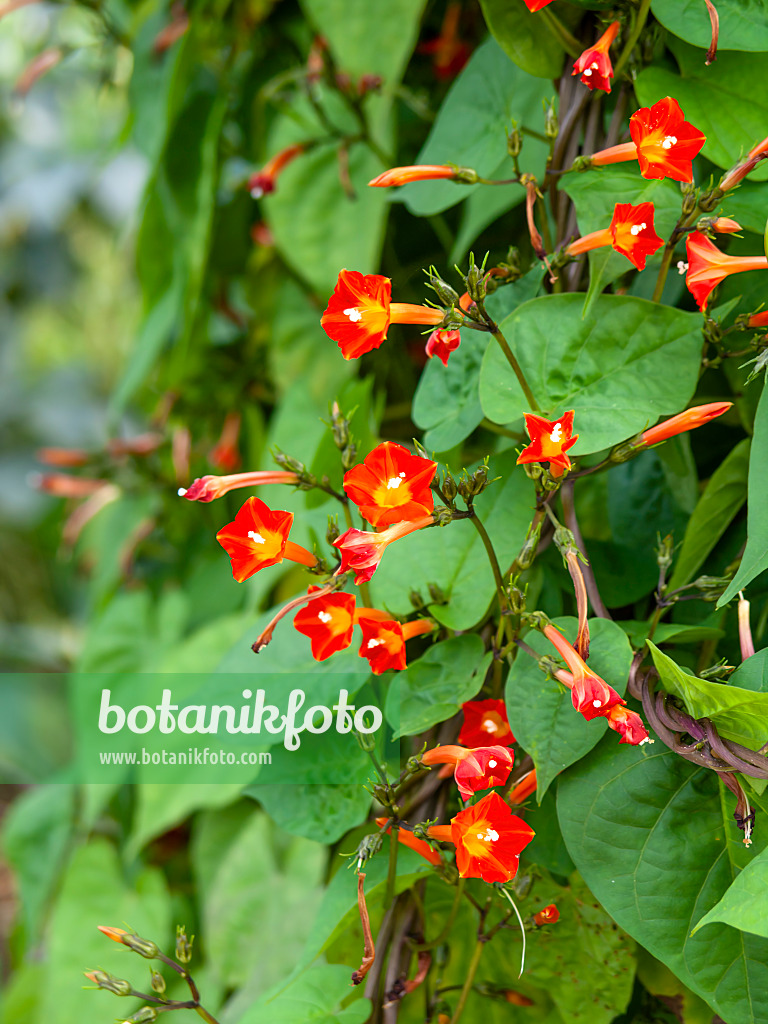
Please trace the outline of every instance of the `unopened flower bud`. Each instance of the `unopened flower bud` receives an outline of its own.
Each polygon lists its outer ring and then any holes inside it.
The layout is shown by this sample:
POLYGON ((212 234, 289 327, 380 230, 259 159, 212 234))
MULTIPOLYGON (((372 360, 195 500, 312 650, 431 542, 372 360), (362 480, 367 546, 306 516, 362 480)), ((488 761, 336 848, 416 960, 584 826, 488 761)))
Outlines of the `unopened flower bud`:
POLYGON ((339 450, 347 447, 350 441, 350 421, 342 414, 338 403, 334 401, 331 407, 331 426, 334 442, 339 450))
POLYGON ((146 1005, 129 1017, 122 1019, 121 1024, 149 1024, 157 1020, 158 1014, 157 1010, 153 1006, 146 1005))
POLYGON ((435 604, 446 604, 446 598, 442 589, 435 583, 430 582, 428 585, 428 591, 430 598, 430 603, 435 604))
POLYGON ((696 208, 697 204, 697 195, 695 187, 685 184, 682 187, 683 194, 682 209, 683 216, 690 216, 696 208))
POLYGON ((702 575, 693 582, 692 586, 699 590, 701 599, 708 602, 715 602, 721 597, 730 582, 730 577, 722 577, 702 575))
POLYGON ((166 984, 165 980, 161 974, 154 970, 150 970, 150 983, 153 991, 160 995, 164 995, 166 988, 166 984))
POLYGON ((381 833, 375 833, 364 836, 358 845, 356 852, 354 856, 359 866, 361 866, 381 849, 383 841, 381 833))
POLYGON ((188 964, 192 958, 192 948, 194 940, 194 935, 188 938, 184 926, 179 925, 176 930, 176 946, 175 957, 178 962, 182 964, 188 964))
POLYGON ((559 133, 559 124, 558 117, 553 97, 551 101, 544 101, 545 121, 545 136, 549 139, 556 139, 559 133))
POLYGON ((156 958, 159 952, 158 946, 150 940, 143 939, 135 933, 129 932, 123 929, 106 926, 98 926, 100 931, 114 941, 121 943, 140 955, 147 959, 152 959, 156 958))
POLYGON ((441 488, 445 498, 449 501, 453 501, 456 497, 458 493, 458 488, 454 479, 450 473, 446 471, 443 479, 441 488))
POLYGON ((468 272, 465 278, 465 282, 467 293, 472 301, 476 303, 484 300, 486 296, 486 287, 484 269, 484 265, 479 267, 475 263, 473 254, 470 252, 469 261, 469 267, 468 272))
POLYGON ((341 450, 341 459, 342 465, 345 470, 351 469, 355 464, 357 456, 357 444, 354 442, 350 442, 346 447, 341 450))
POLYGON ((412 589, 409 594, 409 599, 412 606, 415 610, 420 611, 426 607, 425 602, 420 592, 412 589))
POLYGON ((428 281, 428 285, 435 293, 441 304, 447 307, 458 305, 459 301, 459 295, 456 291, 449 283, 442 279, 434 267, 430 267, 427 273, 428 281))
POLYGON ((449 508, 445 506, 438 506, 434 508, 433 516, 436 525, 442 527, 449 525, 453 520, 453 511, 449 508))
POLYGON ((109 991, 116 995, 123 997, 132 996, 133 990, 131 983, 124 979, 120 979, 102 970, 98 969, 84 973, 85 977, 102 989, 109 991))
POLYGON ((699 678, 711 680, 726 680, 735 670, 735 666, 726 664, 724 659, 716 665, 707 667, 699 672, 699 678))
POLYGON ((657 559, 657 563, 660 569, 666 571, 671 566, 673 559, 674 543, 673 534, 668 534, 663 539, 657 534, 658 545, 656 551, 657 559))
POLYGON ((306 473, 306 468, 304 464, 298 460, 286 454, 279 449, 275 449, 273 453, 273 459, 278 465, 299 475, 306 473))
MULTIPOLYGON (((714 189, 701 194, 698 201, 698 205, 701 210, 706 213, 712 212, 720 203, 723 195, 719 189, 714 189)), ((695 200, 689 212, 693 212, 695 205, 695 200)), ((685 213, 685 202, 682 207, 685 213)))
POLYGON ((517 565, 521 570, 528 569, 533 564, 541 535, 542 524, 539 522, 535 529, 529 531, 522 549, 516 559, 517 565))
POLYGON ((523 139, 516 122, 513 122, 513 126, 507 138, 507 150, 510 157, 515 158, 519 155, 522 149, 523 139))

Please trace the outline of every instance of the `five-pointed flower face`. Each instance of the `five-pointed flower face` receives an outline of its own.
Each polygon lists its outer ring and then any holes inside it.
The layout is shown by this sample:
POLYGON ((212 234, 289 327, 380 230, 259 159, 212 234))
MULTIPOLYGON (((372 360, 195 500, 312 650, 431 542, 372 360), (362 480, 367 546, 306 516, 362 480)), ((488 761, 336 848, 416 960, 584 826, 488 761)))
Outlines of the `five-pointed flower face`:
MULTIPOLYGON (((315 660, 323 661, 338 651, 345 649, 351 644, 354 624, 355 597, 350 594, 335 592, 310 601, 296 613, 293 622, 295 628, 304 635, 310 638, 312 655, 315 660)), ((308 590, 310 594, 322 589, 312 585, 308 590)))
POLYGON ((717 285, 730 274, 760 269, 768 269, 768 259, 764 256, 730 256, 723 253, 702 233, 695 231, 687 237, 686 246, 688 260, 686 276, 686 284, 701 310, 705 310, 711 293, 717 285))
POLYGON ((340 271, 336 286, 321 320, 321 324, 327 335, 338 344, 345 359, 357 358, 379 347, 385 339, 390 323, 423 324, 439 324, 444 317, 443 311, 431 307, 412 304, 391 302, 391 280, 380 275, 364 275, 356 271, 344 270, 340 271))
POLYGON ((484 700, 467 702, 462 705, 464 720, 458 736, 458 743, 467 747, 477 747, 490 743, 507 746, 516 741, 509 724, 504 700, 490 698, 484 700))
POLYGON ((426 354, 430 359, 436 356, 447 366, 448 360, 452 352, 456 350, 460 345, 461 337, 459 330, 443 330, 439 329, 432 332, 427 341, 425 348, 426 354))
POLYGON ((406 659, 405 640, 403 636, 403 628, 399 622, 391 620, 370 619, 363 614, 359 618, 363 639, 359 652, 360 656, 367 658, 373 674, 379 675, 390 669, 401 670, 406 669, 406 659))
POLYGON ((677 101, 667 96, 649 108, 641 108, 630 117, 630 128, 632 139, 637 149, 637 156, 642 176, 649 179, 661 179, 667 177, 683 182, 692 182, 692 160, 699 153, 707 138, 697 129, 685 121, 684 115, 677 101))
POLYGON ((654 231, 654 206, 650 201, 633 206, 629 204, 616 204, 609 229, 614 249, 625 256, 641 271, 645 268, 647 257, 655 253, 663 244, 663 240, 654 231))
POLYGON ((286 558, 311 567, 317 563, 316 557, 302 547, 289 541, 288 536, 293 520, 293 515, 287 511, 271 510, 258 498, 250 497, 237 513, 234 521, 221 529, 215 536, 230 556, 234 578, 241 583, 263 568, 277 564, 286 558))
POLYGON ((617 34, 620 26, 618 21, 614 21, 603 34, 594 46, 584 51, 574 64, 572 75, 581 74, 580 81, 591 90, 597 89, 610 93, 610 80, 613 76, 613 69, 609 54, 609 49, 617 34))
POLYGON ((438 464, 414 455, 403 446, 392 442, 384 442, 376 447, 364 460, 363 464, 356 466, 345 474, 343 487, 350 499, 358 506, 363 517, 374 526, 390 525, 394 523, 422 518, 433 510, 434 503, 430 485, 438 464))
POLYGON ((571 462, 566 452, 578 441, 578 435, 572 435, 574 410, 565 412, 558 420, 548 421, 539 415, 525 414, 526 429, 532 441, 518 457, 517 464, 549 461, 551 476, 558 477, 571 468, 571 462))
POLYGON ((490 793, 476 804, 466 807, 453 818, 450 826, 432 826, 429 830, 430 837, 440 840, 453 842, 456 847, 457 868, 461 877, 476 877, 488 882, 506 882, 513 878, 518 870, 520 853, 534 837, 535 833, 523 820, 513 814, 510 808, 497 793, 490 793))

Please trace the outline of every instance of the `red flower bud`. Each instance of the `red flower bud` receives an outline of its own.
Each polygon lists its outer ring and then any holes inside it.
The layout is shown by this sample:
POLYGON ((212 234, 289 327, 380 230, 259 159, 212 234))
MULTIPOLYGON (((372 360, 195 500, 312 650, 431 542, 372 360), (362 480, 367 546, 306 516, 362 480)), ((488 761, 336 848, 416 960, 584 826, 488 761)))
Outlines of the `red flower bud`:
POLYGON ((691 430, 701 426, 724 413, 732 406, 732 402, 715 402, 691 408, 643 432, 642 437, 643 444, 650 446, 665 440, 677 434, 691 430))
POLYGON ((598 89, 610 93, 610 80, 613 76, 613 69, 609 54, 609 49, 616 37, 620 26, 618 21, 614 21, 603 34, 594 46, 585 50, 575 62, 572 75, 581 74, 580 81, 591 90, 598 89))

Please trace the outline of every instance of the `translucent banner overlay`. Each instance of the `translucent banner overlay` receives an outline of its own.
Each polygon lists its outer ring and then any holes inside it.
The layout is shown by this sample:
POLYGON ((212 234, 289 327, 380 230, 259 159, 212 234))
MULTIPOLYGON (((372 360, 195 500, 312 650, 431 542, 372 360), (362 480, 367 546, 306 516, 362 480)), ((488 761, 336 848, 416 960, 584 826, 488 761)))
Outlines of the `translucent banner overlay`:
POLYGON ((83 674, 7 674, 0 677, 0 705, 4 710, 0 739, 0 783, 30 782, 214 784, 362 784, 375 779, 374 760, 399 765, 399 743, 391 739, 399 724, 384 716, 385 689, 381 682, 358 674, 261 673, 249 674, 91 673, 83 674))

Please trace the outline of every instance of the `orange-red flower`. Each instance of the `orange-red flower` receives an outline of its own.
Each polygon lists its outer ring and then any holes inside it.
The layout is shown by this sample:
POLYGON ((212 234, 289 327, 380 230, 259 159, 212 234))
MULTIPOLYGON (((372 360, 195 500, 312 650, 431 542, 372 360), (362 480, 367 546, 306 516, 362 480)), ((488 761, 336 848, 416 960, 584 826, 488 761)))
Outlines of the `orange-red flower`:
POLYGON ((593 154, 589 161, 596 166, 637 159, 642 176, 649 179, 661 179, 667 177, 677 181, 692 182, 692 161, 704 145, 706 138, 699 130, 685 121, 683 113, 676 100, 668 96, 649 108, 641 108, 630 117, 631 142, 620 144, 593 154))
POLYGON ((398 186, 414 181, 448 179, 456 179, 456 168, 450 165, 408 165, 389 169, 368 182, 369 187, 385 187, 398 186))
POLYGON ((336 574, 342 573, 350 569, 355 571, 355 584, 359 585, 370 580, 377 569, 386 546, 396 540, 433 523, 435 519, 430 515, 411 522, 399 522, 378 533, 351 528, 333 542, 341 554, 341 564, 336 574))
POLYGON ((747 326, 756 328, 761 327, 768 326, 768 310, 751 315, 747 321, 747 326))
POLYGON ((537 777, 535 769, 531 769, 518 783, 507 796, 507 801, 512 805, 521 803, 537 789, 537 777))
POLYGON ((450 80, 460 72, 467 62, 470 52, 469 46, 458 35, 462 4, 458 2, 451 2, 447 6, 439 36, 419 45, 418 49, 420 53, 432 54, 432 66, 437 79, 450 80))
POLYGON ((688 261, 686 275, 686 284, 701 310, 705 310, 711 293, 722 280, 731 274, 761 269, 768 269, 768 259, 764 256, 729 256, 723 253, 702 233, 695 231, 687 237, 686 246, 688 261))
POLYGON ((518 870, 520 853, 534 837, 535 833, 523 820, 513 814, 510 808, 496 792, 487 795, 477 803, 462 810, 452 820, 450 826, 431 826, 428 831, 430 838, 454 843, 456 850, 457 868, 461 877, 476 877, 488 882, 506 882, 513 878, 518 870))
MULTIPOLYGON (((336 592, 309 601, 307 605, 299 610, 294 617, 293 624, 296 629, 311 640, 311 649, 313 658, 318 661, 324 661, 333 654, 347 648, 351 644, 354 624, 355 602, 354 595, 336 592)), ((307 593, 312 594, 322 588, 310 586, 307 593)))
POLYGON ((677 434, 697 428, 726 412, 732 406, 732 402, 715 402, 691 408, 643 432, 641 441, 648 446, 659 443, 677 434))
POLYGON ((663 244, 663 239, 656 235, 654 227, 654 206, 650 201, 634 206, 627 204, 616 204, 611 224, 608 228, 592 232, 572 242, 566 249, 567 254, 573 256, 597 248, 610 245, 618 252, 625 256, 641 271, 645 268, 647 257, 657 251, 663 244))
POLYGON ((471 748, 455 745, 441 745, 425 752, 421 759, 422 763, 429 765, 440 764, 454 764, 454 778, 464 801, 470 799, 473 793, 505 784, 514 763, 514 754, 507 747, 496 745, 471 748))
POLYGON ((271 510, 257 497, 250 497, 237 513, 234 521, 221 529, 215 536, 230 556, 234 578, 239 582, 243 582, 261 569, 280 563, 285 558, 313 568, 317 563, 317 558, 303 547, 288 540, 288 536, 294 517, 289 511, 271 510))
POLYGON ((560 914, 555 904, 550 904, 534 915, 533 919, 536 926, 539 927, 546 924, 554 923, 559 920, 560 914))
POLYGON ((576 443, 579 435, 572 435, 574 416, 574 410, 565 412, 558 420, 548 421, 542 417, 534 414, 525 413, 525 423, 531 442, 518 457, 517 464, 530 463, 546 461, 550 462, 550 473, 555 477, 561 476, 565 470, 570 470, 571 462, 566 452, 576 443))
POLYGON ((526 5, 529 11, 533 12, 537 12, 550 3, 554 0, 525 0, 526 5))
POLYGON ((390 669, 401 670, 406 669, 406 641, 415 636, 430 632, 434 629, 434 624, 429 619, 419 619, 403 624, 391 619, 382 618, 383 613, 374 610, 360 609, 357 619, 363 634, 363 641, 359 650, 359 655, 367 659, 373 673, 379 675, 390 669), (375 617, 371 615, 370 611, 374 612, 375 617))
POLYGON ((723 217, 718 217, 711 220, 709 227, 717 233, 735 233, 741 231, 742 227, 738 222, 731 218, 723 217))
POLYGON ((432 332, 427 341, 425 348, 426 353, 429 358, 437 356, 446 366, 451 353, 459 347, 461 339, 460 330, 443 330, 439 329, 432 332))
POLYGON ((544 634, 556 648, 567 664, 573 677, 571 686, 573 707, 589 721, 597 717, 605 716, 613 706, 626 703, 617 692, 589 668, 573 647, 555 627, 550 624, 543 629, 544 634))
MULTIPOLYGON (((397 830, 397 837, 399 842, 422 856, 431 864, 435 866, 441 866, 442 860, 439 852, 435 850, 424 840, 417 838, 412 832, 400 826, 397 830)), ((379 817, 374 820, 381 829, 386 825, 388 818, 384 817, 379 817)), ((387 834, 391 832, 391 824, 386 830, 387 834)))
POLYGON ((444 316, 442 311, 426 306, 391 302, 391 280, 381 275, 364 275, 356 271, 341 270, 337 284, 321 320, 321 324, 327 335, 338 344, 345 359, 357 358, 377 348, 384 342, 390 323, 425 324, 439 324, 444 316))
POLYGON ((437 468, 437 463, 412 454, 406 447, 393 442, 383 442, 366 456, 362 464, 354 467, 345 474, 343 484, 345 492, 358 507, 363 517, 374 526, 379 526, 418 519, 433 511, 434 503, 430 485, 437 468))
POLYGON ((231 471, 237 468, 240 464, 241 459, 238 444, 241 425, 241 416, 239 412, 229 412, 225 418, 220 438, 216 444, 209 453, 208 458, 211 465, 220 470, 231 471))
POLYGON ((505 746, 515 743, 515 738, 509 725, 506 709, 505 700, 490 698, 485 700, 465 702, 462 706, 464 720, 458 736, 458 743, 468 747, 484 746, 488 741, 505 746))
POLYGON ((605 716, 610 728, 620 733, 622 737, 619 742, 637 745, 647 742, 652 742, 642 720, 638 714, 621 705, 614 705, 605 716))
POLYGON ((294 144, 283 149, 270 160, 262 169, 251 176, 248 182, 248 188, 252 196, 257 199, 275 191, 277 178, 285 166, 306 150, 304 144, 294 144))
POLYGON ((189 488, 179 488, 177 494, 191 501, 210 502, 234 489, 276 483, 297 484, 299 479, 296 473, 285 471, 257 471, 223 476, 208 475, 194 480, 189 488))
POLYGON ((610 93, 610 80, 613 76, 613 69, 609 54, 609 49, 618 34, 620 25, 618 21, 614 21, 603 34, 594 46, 585 50, 575 62, 572 75, 581 74, 580 81, 591 90, 598 89, 610 93))

